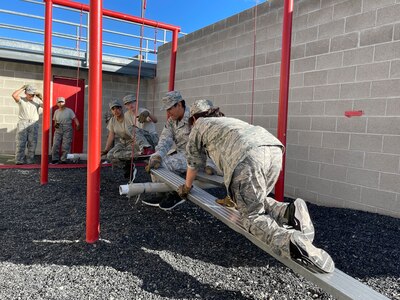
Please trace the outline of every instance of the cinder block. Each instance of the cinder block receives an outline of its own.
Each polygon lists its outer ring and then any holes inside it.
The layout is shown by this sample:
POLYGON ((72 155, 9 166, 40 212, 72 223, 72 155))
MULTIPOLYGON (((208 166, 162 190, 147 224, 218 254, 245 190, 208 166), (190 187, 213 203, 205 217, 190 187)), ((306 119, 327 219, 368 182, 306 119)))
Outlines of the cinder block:
POLYGON ((357 81, 361 81, 376 80, 385 79, 389 77, 390 63, 391 62, 383 62, 381 63, 376 63, 364 65, 357 66, 357 76, 356 74, 357 81))
POLYGON ((337 131, 340 132, 347 132, 366 133, 367 131, 367 118, 359 117, 348 118, 346 117, 338 117, 337 122, 337 131))
POLYGON ((379 172, 366 170, 364 169, 348 168, 347 173, 347 182, 355 184, 372 188, 378 188, 379 184, 379 172))
POLYGON ((262 78, 269 77, 273 76, 274 70, 274 69, 273 65, 262 65, 264 66, 260 66, 256 67, 256 78, 262 78))
POLYGON ((290 104, 288 108, 288 114, 289 116, 300 115, 301 113, 301 102, 294 102, 290 103, 290 104))
POLYGON ((393 98, 395 99, 387 99, 386 115, 389 116, 400 116, 400 110, 399 99, 397 98, 393 98))
POLYGON ((294 35, 294 42, 295 44, 299 44, 309 42, 317 39, 318 31, 318 27, 315 26, 315 27, 308 28, 300 31, 297 31, 294 35))
POLYGON ((288 131, 287 132, 287 144, 299 145, 297 144, 299 144, 298 131, 290 130, 288 131))
POLYGON ((370 96, 371 84, 370 82, 362 82, 360 83, 355 83, 343 84, 341 85, 340 96, 341 99, 356 99, 368 97, 370 96))
POLYGON ((362 100, 354 100, 354 104, 353 109, 356 110, 361 110, 363 111, 365 116, 372 116, 385 115, 386 111, 386 100, 384 99, 364 99, 362 100))
POLYGON ((376 11, 372 11, 360 14, 346 18, 345 32, 348 32, 359 31, 363 29, 371 28, 371 27, 375 26, 376 18, 376 11))
POLYGON ((320 163, 313 162, 302 160, 297 160, 296 168, 296 172, 300 174, 308 175, 310 176, 319 177, 319 175, 320 163))
POLYGON ((394 60, 396 61, 391 61, 390 74, 390 78, 400 78, 400 60, 394 60))
POLYGON ((333 99, 337 99, 339 98, 340 90, 340 85, 334 84, 336 85, 331 85, 317 86, 315 87, 314 96, 314 100, 322 100, 333 99))
POLYGON ((322 194, 318 194, 318 196, 317 203, 323 206, 328 207, 344 207, 344 200, 340 198, 334 197, 328 195, 322 194))
POLYGON ((299 134, 299 143, 300 145, 311 146, 321 147, 322 141, 322 132, 302 131, 300 131, 299 134))
POLYGON ((351 16, 356 14, 361 13, 362 4, 362 0, 350 0, 334 5, 333 19, 337 19, 344 18, 344 17, 351 16))
POLYGON ((293 159, 308 160, 309 147, 307 146, 296 145, 288 144, 286 150, 287 157, 293 159))
POLYGON ((296 59, 301 58, 305 56, 306 46, 306 44, 300 44, 302 45, 293 46, 291 50, 291 59, 296 59))
POLYGON ((394 80, 390 80, 376 81, 372 82, 371 91, 371 96, 374 97, 383 97, 387 96, 388 97, 392 97, 390 96, 396 97, 400 96, 400 79, 392 79, 394 80))
POLYGON ((321 70, 323 71, 316 71, 308 72, 304 74, 304 86, 308 86, 323 85, 327 83, 328 72, 325 70, 321 70))
POLYGON ((291 88, 290 91, 289 95, 290 97, 290 102, 293 101, 311 101, 313 98, 313 87, 302 87, 298 88, 291 88))
POLYGON ((394 40, 400 40, 400 23, 396 24, 394 26, 394 40))
POLYGON ((387 7, 381 8, 377 10, 377 24, 379 27, 379 25, 395 23, 399 21, 400 9, 400 4, 395 4, 397 5, 392 5, 387 7))
POLYGON ((368 130, 367 128, 368 133, 377 134, 389 134, 400 135, 400 128, 399 124, 400 120, 400 117, 369 117, 368 120, 368 130))
POLYGON ((270 64, 272 63, 279 62, 281 59, 281 50, 274 50, 276 51, 271 51, 267 53, 266 62, 266 64, 270 64))
POLYGON ((375 61, 392 60, 398 58, 400 58, 400 42, 391 42, 393 43, 388 43, 381 45, 376 45, 375 50, 374 59, 375 61))
POLYGON ((398 174, 394 174, 382 173, 379 187, 380 190, 391 191, 396 193, 400 193, 400 175, 398 174))
POLYGON ((318 55, 323 54, 329 52, 329 39, 322 39, 324 40, 313 41, 315 42, 310 42, 306 44, 306 50, 305 55, 308 56, 318 55))
POLYGON ((313 177, 309 176, 307 179, 307 183, 306 186, 307 190, 323 194, 331 194, 332 185, 332 181, 324 179, 313 177))
POLYGON ((302 73, 298 73, 300 74, 292 74, 290 78, 290 86, 291 88, 302 87, 304 86, 304 74, 302 73))
POLYGON ((383 139, 383 152, 386 153, 400 154, 400 136, 384 136, 383 139))
POLYGON ((287 172, 286 171, 285 182, 288 184, 295 187, 303 187, 303 189, 306 185, 307 176, 302 175, 297 173, 287 172))
POLYGON ((310 161, 327 163, 333 164, 334 150, 332 149, 316 147, 310 147, 309 158, 310 161))
POLYGON ((298 15, 300 16, 304 14, 307 14, 313 11, 320 9, 321 5, 321 0, 312 0, 308 1, 300 2, 298 6, 298 15))
POLYGON ((343 67, 345 68, 332 69, 328 70, 328 84, 340 83, 349 82, 353 82, 355 81, 356 71, 356 67, 343 67))
POLYGON ((345 23, 345 19, 339 19, 319 26, 318 38, 320 39, 328 37, 332 37, 334 36, 341 35, 344 33, 345 23))
POLYGON ((334 155, 334 163, 335 165, 339 165, 355 167, 362 168, 364 164, 364 152, 351 150, 344 150, 336 149, 334 155))
POLYGON ((353 102, 352 101, 344 100, 338 100, 334 101, 326 101, 325 104, 325 115, 336 116, 343 116, 345 111, 347 110, 351 110, 353 102))
POLYGON ((393 30, 394 26, 392 25, 384 25, 386 26, 376 27, 362 31, 360 34, 360 46, 364 46, 382 43, 388 42, 392 41, 393 34, 393 30))
POLYGON ((383 143, 383 136, 378 134, 351 134, 350 139, 350 150, 357 150, 371 152, 380 152, 382 151, 383 143))
POLYGON ((294 72, 296 73, 300 72, 304 72, 308 71, 315 70, 316 62, 316 57, 307 57, 309 58, 305 58, 294 60, 293 64, 294 66, 294 72))
POLYGON ((317 116, 311 118, 311 130, 320 131, 332 131, 332 132, 336 130, 336 118, 334 117, 323 117, 317 116))
POLYGON ((348 49, 356 48, 358 46, 359 40, 359 33, 357 32, 353 32, 351 33, 345 34, 340 36, 336 36, 331 39, 330 52, 336 51, 342 51, 348 49))
POLYGON ((395 3, 395 0, 364 0, 363 3, 363 11, 368 11, 375 10, 378 8, 379 8, 391 5, 395 3))
POLYGON ((339 52, 335 53, 331 53, 323 55, 317 56, 317 68, 318 70, 323 69, 327 69, 338 68, 342 66, 343 54, 343 52, 339 52))
POLYGON ((322 143, 322 147, 326 148, 341 149, 349 149, 349 146, 350 134, 346 133, 338 133, 324 132, 323 135, 322 143))
POLYGON ((347 167, 342 166, 338 166, 330 164, 321 164, 320 169, 320 177, 326 179, 337 181, 344 181, 346 177, 347 167))
POLYGON ((289 118, 289 123, 288 127, 289 129, 302 130, 310 130, 311 123, 311 119, 310 117, 296 116, 292 116, 290 117, 289 118))
POLYGON ((309 116, 316 115, 318 116, 323 114, 324 112, 324 103, 322 102, 311 101, 309 102, 302 102, 301 105, 301 114, 306 115, 311 115, 309 116))
POLYGON ((367 205, 387 210, 392 210, 396 209, 397 200, 396 199, 396 194, 391 192, 382 191, 378 189, 374 189, 363 187, 361 191, 361 202, 367 205))
POLYGON ((367 152, 365 156, 365 162, 364 166, 366 169, 384 172, 393 173, 397 173, 399 169, 399 155, 394 155, 378 153, 371 153, 367 152))
POLYGON ((308 25, 309 27, 318 25, 323 24, 330 23, 328 22, 332 21, 333 13, 333 6, 329 7, 326 7, 310 13, 308 16, 308 25))
POLYGON ((369 63, 373 61, 374 49, 373 45, 369 47, 366 47, 350 50, 343 52, 343 65, 345 66, 352 65, 356 65, 369 63))
POLYGON ((318 195, 317 193, 311 192, 306 189, 296 187, 295 190, 295 198, 299 198, 303 199, 308 202, 317 203, 318 195))

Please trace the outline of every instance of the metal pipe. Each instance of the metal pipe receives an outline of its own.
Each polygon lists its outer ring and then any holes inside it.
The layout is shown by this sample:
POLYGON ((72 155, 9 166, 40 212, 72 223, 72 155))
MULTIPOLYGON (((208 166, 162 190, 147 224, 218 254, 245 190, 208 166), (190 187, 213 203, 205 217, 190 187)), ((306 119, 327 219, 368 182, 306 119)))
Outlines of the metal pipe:
POLYGON ((51 78, 52 74, 51 65, 52 33, 52 0, 46 0, 45 9, 45 32, 44 55, 43 78, 43 105, 42 128, 41 166, 41 172, 40 181, 41 185, 48 184, 48 155, 49 147, 50 117, 51 93, 51 78))
MULTIPOLYGON (((293 6, 294 0, 284 0, 283 21, 282 46, 281 68, 280 79, 280 90, 279 105, 278 120, 277 137, 286 148, 287 123, 288 109, 289 84, 290 78, 290 66, 291 44, 293 6)), ((284 197, 284 180, 286 156, 284 152, 283 156, 282 169, 275 187, 275 196, 277 201, 283 201, 284 197)))
POLYGON ((67 159, 73 160, 78 159, 87 160, 88 155, 85 153, 74 153, 70 154, 67 154, 67 159))
MULTIPOLYGON (((133 16, 109 10, 102 10, 104 16, 106 16, 133 22, 159 28, 166 29, 172 31, 178 30, 179 33, 180 27, 175 26, 164 23, 151 20, 133 16)), ((53 0, 54 4, 60 5, 85 11, 89 11, 90 10, 88 5, 67 0, 53 0)))
POLYGON ((89 50, 90 56, 89 81, 89 86, 88 125, 88 150, 87 175, 87 203, 86 226, 86 242, 93 243, 99 239, 100 225, 99 220, 100 198, 100 171, 101 167, 100 163, 101 141, 101 134, 102 84, 102 10, 103 0, 90 0, 90 28, 89 26, 90 36, 89 50))
POLYGON ((176 63, 177 54, 178 42, 178 36, 179 30, 174 30, 173 33, 171 49, 171 53, 170 70, 169 88, 169 92, 170 91, 174 90, 175 79, 176 63))
MULTIPOLYGON (((133 183, 125 185, 119 185, 119 191, 120 195, 127 195, 128 197, 132 197, 141 194, 146 193, 167 192, 175 190, 168 185, 164 183, 159 183, 147 182, 145 183, 133 183)), ((208 183, 195 180, 193 184, 198 187, 203 189, 214 188, 219 187, 215 185, 210 183, 208 183)))

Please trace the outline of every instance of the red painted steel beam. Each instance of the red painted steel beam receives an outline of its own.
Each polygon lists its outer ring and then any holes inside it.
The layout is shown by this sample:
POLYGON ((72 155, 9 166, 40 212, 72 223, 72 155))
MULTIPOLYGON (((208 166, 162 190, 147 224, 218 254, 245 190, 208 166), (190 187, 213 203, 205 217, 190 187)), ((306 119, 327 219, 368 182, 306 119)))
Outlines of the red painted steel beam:
POLYGON ((51 65, 51 59, 52 55, 51 51, 52 47, 52 0, 47 0, 45 4, 45 31, 44 54, 43 79, 43 105, 42 126, 41 167, 41 172, 40 181, 41 185, 48 184, 48 154, 49 142, 50 122, 51 124, 50 115, 51 93, 51 78, 52 74, 51 65))
MULTIPOLYGON (((168 24, 151 20, 146 19, 125 14, 117 12, 110 10, 105 10, 105 8, 102 12, 104 16, 106 16, 124 20, 155 27, 162 29, 173 31, 177 30, 180 31, 180 27, 175 26, 168 24)), ((54 4, 85 11, 89 12, 90 8, 88 5, 67 0, 53 0, 54 4)))
MULTIPOLYGON (((283 21, 282 46, 281 68, 280 75, 280 92, 279 103, 278 120, 277 137, 286 148, 287 125, 289 91, 290 67, 291 43, 293 11, 294 0, 284 0, 283 21)), ((275 196, 277 201, 283 201, 284 197, 284 181, 286 156, 285 152, 283 156, 282 169, 275 187, 275 196)))
POLYGON ((178 36, 179 30, 177 29, 173 31, 173 35, 171 49, 170 71, 169 87, 169 91, 173 91, 174 89, 175 78, 176 66, 177 53, 178 45, 178 36))
POLYGON ((102 93, 102 0, 90 0, 90 11, 89 34, 90 39, 89 48, 89 99, 88 112, 88 155, 87 178, 87 203, 86 226, 86 242, 93 243, 99 239, 100 225, 99 221, 100 207, 100 179, 101 157, 101 129, 102 93))

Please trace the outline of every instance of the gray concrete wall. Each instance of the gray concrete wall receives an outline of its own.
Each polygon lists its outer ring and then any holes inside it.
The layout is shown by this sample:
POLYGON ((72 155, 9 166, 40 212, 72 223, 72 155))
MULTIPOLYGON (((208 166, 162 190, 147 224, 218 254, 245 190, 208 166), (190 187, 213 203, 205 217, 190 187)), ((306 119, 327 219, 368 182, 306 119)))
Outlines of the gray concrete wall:
MULTIPOLYGON (((10 95, 17 89, 26 84, 31 84, 38 88, 41 92, 43 88, 43 65, 20 62, 0 60, 0 153, 5 154, 11 154, 15 153, 15 143, 16 127, 18 120, 18 106, 10 95)), ((109 110, 108 103, 115 98, 120 99, 125 95, 129 93, 136 93, 137 85, 137 77, 131 75, 127 75, 112 73, 103 73, 103 115, 106 110, 109 110)), ((148 99, 153 99, 153 80, 141 78, 139 104, 146 107, 148 99)), ((84 136, 84 152, 86 152, 87 146, 87 132, 88 100, 88 70, 80 69, 80 78, 85 79, 85 123, 83 124, 84 136)), ((69 68, 53 67, 52 71, 53 75, 73 78, 77 77, 77 68, 69 68)), ((105 145, 107 131, 104 122, 102 122, 102 144, 105 145)), ((39 142, 36 151, 37 155, 41 153, 41 126, 40 128, 39 142)))
MULTIPOLYGON (((287 197, 299 197, 321 205, 351 208, 400 217, 400 174, 399 170, 400 146, 400 0, 304 0, 295 2, 293 25, 286 176, 285 189, 287 197), (364 116, 348 118, 343 113, 352 110, 363 110, 364 116)), ((176 81, 175 89, 180 90, 189 104, 200 98, 210 98, 228 115, 248 121, 254 116, 254 123, 276 134, 279 90, 280 61, 281 57, 282 1, 270 1, 258 6, 255 56, 253 47, 255 23, 254 10, 248 10, 183 37, 179 41, 176 81), (254 83, 254 99, 251 93, 254 83)), ((170 44, 159 48, 157 75, 157 99, 168 90, 170 44)))

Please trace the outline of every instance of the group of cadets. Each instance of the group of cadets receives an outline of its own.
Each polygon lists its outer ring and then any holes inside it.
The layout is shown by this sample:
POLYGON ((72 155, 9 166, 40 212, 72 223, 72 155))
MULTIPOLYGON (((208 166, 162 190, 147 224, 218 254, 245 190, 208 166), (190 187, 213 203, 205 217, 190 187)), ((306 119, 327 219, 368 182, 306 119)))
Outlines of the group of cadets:
MULTIPOLYGON (((208 174, 218 174, 223 176, 227 194, 240 214, 244 228, 269 246, 275 254, 296 260, 314 271, 325 273, 334 272, 334 262, 327 252, 314 246, 314 228, 305 201, 297 199, 293 202, 279 202, 269 196, 281 172, 284 147, 279 140, 262 127, 251 125, 238 119, 226 117, 210 100, 204 99, 196 100, 189 108, 179 91, 170 91, 162 99, 161 111, 167 111, 167 120, 159 138, 156 131, 157 118, 147 109, 138 107, 135 95, 127 95, 122 99, 123 105, 118 99, 109 103, 111 117, 107 121, 108 136, 105 147, 101 154, 115 166, 124 168, 126 177, 130 177, 131 159, 141 156, 150 156, 146 168, 146 172, 162 167, 186 177, 185 183, 175 191, 157 194, 152 198, 141 200, 144 204, 168 211, 185 202, 190 193, 198 171, 204 171, 208 174), (127 110, 124 114, 123 104, 127 110)), ((25 85, 11 95, 19 106, 15 158, 16 164, 33 163, 38 133, 39 108, 43 106, 40 94, 31 86, 25 85), (25 91, 25 98, 19 95, 25 91), (28 150, 25 157, 25 146, 28 150)), ((64 162, 69 151, 72 137, 72 121, 76 122, 74 127, 79 130, 80 125, 73 111, 65 107, 65 99, 61 97, 57 99, 58 109, 53 116, 55 131, 52 153, 54 163, 64 162), (61 160, 58 153, 60 146, 62 151, 61 160)), ((157 182, 156 178, 152 176, 152 181, 157 182)))

